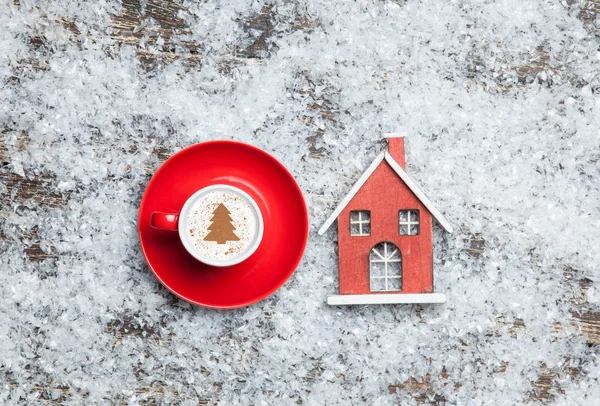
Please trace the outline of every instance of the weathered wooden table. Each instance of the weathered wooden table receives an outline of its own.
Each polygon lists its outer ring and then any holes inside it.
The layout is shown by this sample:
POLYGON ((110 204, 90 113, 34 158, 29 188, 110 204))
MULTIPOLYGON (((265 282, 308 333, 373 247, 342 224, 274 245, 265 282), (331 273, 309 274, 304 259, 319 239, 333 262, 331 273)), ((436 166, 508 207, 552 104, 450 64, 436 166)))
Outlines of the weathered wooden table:
MULTIPOLYGON (((144 69, 149 72, 178 60, 191 67, 203 63, 197 52, 202 45, 190 40, 182 40, 189 31, 179 13, 185 11, 185 5, 173 0, 153 0, 147 1, 123 0, 122 13, 113 16, 111 37, 116 43, 105 48, 108 56, 112 48, 124 45, 133 46, 144 69)), ((27 133, 15 133, 10 123, 4 123, 0 139, 0 183, 6 186, 8 191, 0 196, 0 225, 8 210, 25 216, 29 210, 40 211, 65 207, 69 203, 70 192, 61 193, 54 177, 49 173, 24 171, 20 175, 8 169, 12 154, 29 149, 30 138, 27 133), (8 204, 9 197, 14 204, 8 204)), ((239 44, 228 57, 221 60, 220 69, 226 74, 236 65, 259 64, 277 48, 276 41, 270 41, 277 36, 277 17, 270 6, 265 6, 260 12, 239 20, 240 30, 260 32, 258 36, 249 35, 252 41, 239 44)), ((577 278, 577 272, 565 270, 565 278, 574 293, 572 301, 580 306, 580 311, 572 313, 571 318, 555 324, 554 328, 559 331, 567 326, 576 326, 589 345, 600 345, 600 314, 586 310, 584 296, 592 281, 577 278)), ((20 246, 28 264, 39 263, 40 278, 53 274, 53 261, 58 257, 49 246, 44 247, 35 227, 17 230, 11 235, 0 234, 0 253, 2 246, 20 246)), ((53 381, 49 373, 32 366, 26 373, 30 384, 26 391, 39 393, 38 402, 60 404, 71 399, 74 394, 72 388, 53 381)), ((122 318, 105 326, 105 330, 113 335, 115 342, 129 336, 152 342, 158 339, 157 327, 141 324, 136 315, 124 314, 122 318)), ((415 398, 419 404, 445 404, 445 398, 436 394, 428 376, 390 384, 389 393, 405 393, 415 398)), ((133 392, 144 395, 146 404, 158 404, 165 395, 196 401, 199 405, 215 402, 192 395, 193 390, 179 390, 157 380, 151 385, 132 388, 133 392)), ((555 391, 561 392, 560 379, 566 379, 555 370, 543 367, 539 371, 539 378, 534 382, 530 400, 551 404, 555 391)), ((48 69, 45 56, 52 52, 43 36, 33 36, 27 39, 32 57, 21 61, 16 71, 27 74, 48 69)), ((547 52, 540 48, 531 58, 530 64, 513 67, 518 74, 518 83, 524 84, 547 67, 547 52)), ((160 163, 182 147, 160 140, 146 139, 154 145, 153 152, 159 160, 149 161, 146 170, 148 179, 160 163)), ((592 29, 600 15, 600 0, 586 2, 579 17, 592 29)), ((291 25, 293 30, 309 32, 320 24, 308 16, 298 15, 291 25)), ((473 235, 468 244, 468 255, 479 257, 485 248, 486 241, 480 236, 473 235)), ((325 97, 311 107, 325 120, 332 120, 331 103, 325 97)), ((307 157, 319 158, 321 151, 317 146, 322 133, 316 133, 307 138, 307 157)), ((79 36, 77 22, 64 20, 44 22, 42 15, 40 23, 58 23, 79 36)), ((0 392, 3 384, 15 387, 10 375, 2 375, 0 367, 0 392)), ((318 365, 304 379, 309 380, 320 380, 321 372, 318 365)), ((517 320, 508 327, 516 333, 528 327, 521 321, 517 320)), ((109 402, 126 403, 126 395, 116 394, 109 402)), ((98 149, 111 149, 111 145, 104 145, 103 138, 98 138, 98 149)), ((569 373, 575 380, 579 372, 577 368, 572 368, 569 373)), ((38 329, 30 334, 42 334, 38 329)))

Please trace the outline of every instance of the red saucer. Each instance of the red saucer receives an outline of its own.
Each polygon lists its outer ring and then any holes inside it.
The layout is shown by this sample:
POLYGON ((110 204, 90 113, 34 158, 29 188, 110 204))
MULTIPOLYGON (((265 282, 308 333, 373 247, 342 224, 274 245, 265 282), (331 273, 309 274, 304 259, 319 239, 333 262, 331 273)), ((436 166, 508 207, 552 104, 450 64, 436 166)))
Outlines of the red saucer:
POLYGON ((275 292, 292 274, 301 260, 308 239, 308 214, 302 193, 294 178, 280 162, 266 152, 247 144, 233 141, 210 141, 191 146, 175 154, 163 164, 151 179, 143 196, 138 219, 138 228, 141 247, 149 267, 164 286, 181 298, 195 304, 212 308, 226 309, 247 306, 263 299, 275 292), (157 211, 178 213, 187 199, 198 190, 212 184, 228 184, 244 190, 255 200, 261 211, 264 222, 264 233, 260 246, 253 255, 239 265, 223 268, 213 267, 200 263, 184 249, 177 232, 155 229, 150 226, 150 213, 157 211))

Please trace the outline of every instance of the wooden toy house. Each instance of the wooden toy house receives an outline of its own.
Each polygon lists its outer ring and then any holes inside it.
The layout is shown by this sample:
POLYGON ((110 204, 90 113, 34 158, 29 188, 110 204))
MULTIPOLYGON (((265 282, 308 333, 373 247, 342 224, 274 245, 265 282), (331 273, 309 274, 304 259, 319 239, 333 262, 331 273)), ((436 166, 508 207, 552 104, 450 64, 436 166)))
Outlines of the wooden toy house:
POLYGON ((388 150, 381 153, 369 167, 319 230, 319 234, 323 235, 337 218, 338 222, 339 295, 328 297, 328 305, 402 303, 442 303, 446 301, 446 295, 433 292, 433 262, 432 219, 436 219, 443 229, 451 234, 453 228, 405 171, 404 138, 390 133, 388 137, 388 150))

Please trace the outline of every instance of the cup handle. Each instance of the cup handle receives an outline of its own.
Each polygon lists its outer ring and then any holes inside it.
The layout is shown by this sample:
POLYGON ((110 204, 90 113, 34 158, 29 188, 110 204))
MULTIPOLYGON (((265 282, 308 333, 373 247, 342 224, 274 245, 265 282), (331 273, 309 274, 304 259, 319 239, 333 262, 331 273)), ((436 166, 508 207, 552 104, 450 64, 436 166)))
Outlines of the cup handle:
POLYGON ((150 223, 153 228, 172 231, 177 231, 178 225, 179 214, 177 213, 157 212, 153 212, 151 216, 150 223))

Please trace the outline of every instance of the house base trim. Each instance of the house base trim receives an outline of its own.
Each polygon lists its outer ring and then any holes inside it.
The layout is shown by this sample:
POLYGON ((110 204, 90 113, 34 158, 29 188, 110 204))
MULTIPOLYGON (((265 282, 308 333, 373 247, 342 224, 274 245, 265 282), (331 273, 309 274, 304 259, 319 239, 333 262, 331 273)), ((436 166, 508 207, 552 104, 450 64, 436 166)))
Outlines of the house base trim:
POLYGON ((446 295, 439 293, 421 293, 419 294, 356 294, 328 296, 327 301, 328 305, 353 305, 376 304, 421 304, 446 303, 446 295))

